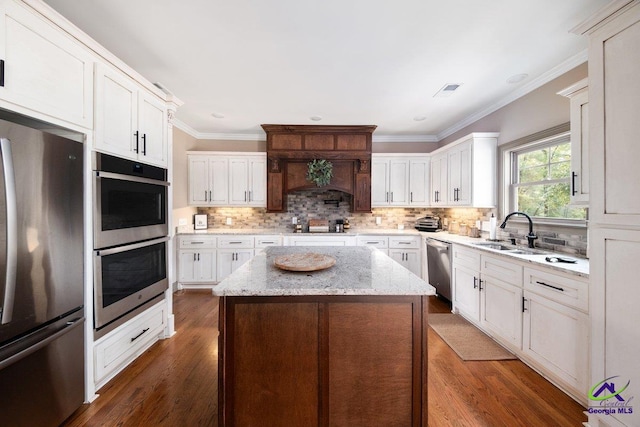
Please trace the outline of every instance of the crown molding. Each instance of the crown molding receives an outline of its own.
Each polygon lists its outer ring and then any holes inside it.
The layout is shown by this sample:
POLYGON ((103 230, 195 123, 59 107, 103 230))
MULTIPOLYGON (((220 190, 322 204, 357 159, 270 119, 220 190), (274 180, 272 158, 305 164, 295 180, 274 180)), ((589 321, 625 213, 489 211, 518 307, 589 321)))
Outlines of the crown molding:
POLYGON ((460 130, 472 124, 525 95, 587 61, 589 52, 585 49, 548 71, 524 85, 515 90, 497 102, 476 113, 471 115, 441 132, 437 134, 438 142, 460 130))
MULTIPOLYGON (((198 140, 227 140, 250 141, 262 141, 266 140, 266 135, 264 132, 243 134, 229 133, 207 133, 199 132, 179 119, 174 119, 173 126, 183 131, 198 140)), ((438 142, 437 135, 377 135, 373 134, 372 142, 387 142, 391 143, 396 142, 438 142)))
POLYGON ((377 135, 373 134, 372 138, 372 142, 387 143, 412 142, 433 142, 438 143, 437 135, 377 135))

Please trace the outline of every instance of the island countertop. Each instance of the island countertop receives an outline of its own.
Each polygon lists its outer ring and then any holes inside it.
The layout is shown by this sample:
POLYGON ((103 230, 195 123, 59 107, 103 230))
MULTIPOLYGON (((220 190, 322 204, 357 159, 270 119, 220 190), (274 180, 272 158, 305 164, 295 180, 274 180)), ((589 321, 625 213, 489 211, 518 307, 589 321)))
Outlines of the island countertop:
POLYGON ((435 288, 377 249, 369 247, 268 247, 214 287, 213 294, 220 296, 293 296, 316 295, 435 295, 435 288), (336 259, 336 264, 328 269, 310 272, 292 272, 279 269, 274 264, 275 257, 296 253, 317 253, 331 256, 336 259))

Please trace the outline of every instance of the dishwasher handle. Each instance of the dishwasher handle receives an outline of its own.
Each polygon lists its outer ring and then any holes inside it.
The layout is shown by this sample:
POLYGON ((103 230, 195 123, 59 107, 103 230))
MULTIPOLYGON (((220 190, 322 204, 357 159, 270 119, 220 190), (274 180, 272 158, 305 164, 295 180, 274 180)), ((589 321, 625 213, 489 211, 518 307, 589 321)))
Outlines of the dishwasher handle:
POLYGON ((432 247, 446 251, 448 251, 451 245, 450 243, 443 242, 435 239, 427 238, 426 241, 427 246, 432 246, 432 247))

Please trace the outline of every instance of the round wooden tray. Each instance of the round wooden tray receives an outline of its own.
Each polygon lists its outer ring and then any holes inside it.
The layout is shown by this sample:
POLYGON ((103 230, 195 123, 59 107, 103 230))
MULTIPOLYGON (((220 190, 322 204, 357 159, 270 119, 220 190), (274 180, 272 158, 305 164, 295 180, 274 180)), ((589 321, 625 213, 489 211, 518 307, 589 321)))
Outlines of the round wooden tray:
POLYGON ((326 269, 334 265, 337 262, 335 258, 327 255, 315 253, 297 253, 295 254, 291 254, 279 256, 275 258, 274 263, 275 266, 281 269, 289 271, 316 271, 326 269))

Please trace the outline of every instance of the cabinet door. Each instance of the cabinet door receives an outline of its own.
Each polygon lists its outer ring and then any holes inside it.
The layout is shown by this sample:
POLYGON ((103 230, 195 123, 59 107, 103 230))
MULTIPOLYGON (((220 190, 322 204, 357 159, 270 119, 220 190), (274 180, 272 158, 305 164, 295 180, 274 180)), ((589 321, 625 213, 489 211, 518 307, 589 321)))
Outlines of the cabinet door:
POLYGON ((249 175, 249 199, 248 204, 251 206, 266 207, 266 158, 251 158, 249 161, 248 171, 249 175))
POLYGON ((403 159, 395 159, 389 161, 389 182, 388 186, 389 190, 389 204, 395 206, 407 206, 409 203, 409 160, 403 159))
POLYGON ((454 266, 452 273, 452 280, 454 292, 454 299, 453 304, 459 313, 471 321, 477 324, 480 322, 480 298, 478 286, 479 272, 458 266, 454 266))
POLYGON ((188 173, 189 177, 188 184, 188 201, 189 205, 201 206, 205 206, 209 204, 210 194, 209 163, 209 158, 206 156, 189 156, 188 161, 188 173))
POLYGON ((235 250, 223 250, 219 249, 217 252, 217 277, 218 281, 221 281, 233 272, 233 262, 235 258, 235 250))
POLYGON ((409 185, 409 203, 413 206, 428 206, 429 202, 429 169, 430 162, 428 158, 417 160, 411 160, 409 167, 410 172, 409 185))
POLYGON ((218 206, 229 204, 229 163, 227 158, 221 157, 211 157, 209 160, 209 189, 211 192, 209 199, 209 204, 218 206))
POLYGON ((448 194, 446 189, 448 176, 448 160, 446 155, 442 155, 431 160, 431 205, 446 205, 448 201, 448 194))
POLYGON ((517 349, 521 349, 522 339, 522 298, 523 292, 521 288, 488 276, 482 276, 480 284, 481 310, 481 326, 493 335, 517 349))
POLYGON ((244 250, 231 250, 217 249, 217 279, 220 281, 233 272, 243 264, 248 261, 253 257, 253 250, 246 249, 244 250))
POLYGON ((95 145, 98 150, 135 160, 138 158, 139 139, 136 145, 138 105, 138 89, 134 82, 120 72, 99 64, 97 68, 97 86, 96 95, 97 101, 95 134, 96 138, 95 145))
POLYGON ((191 250, 180 250, 179 253, 179 263, 178 267, 179 271, 179 282, 192 282, 196 280, 197 251, 191 250))
POLYGON ((631 9, 609 25, 604 25, 593 34, 590 43, 589 61, 590 131, 591 144, 590 185, 591 192, 589 216, 591 223, 605 222, 609 224, 640 224, 640 199, 637 188, 640 177, 640 169, 637 162, 640 157, 640 146, 637 142, 637 137, 640 133, 640 121, 637 114, 640 108, 640 63, 637 52, 640 52, 640 7, 635 3, 631 9))
POLYGON ((232 267, 232 271, 236 270, 245 263, 251 259, 254 255, 254 251, 252 250, 237 250, 235 253, 235 258, 232 267))
POLYGON ((390 249, 388 252, 389 257, 393 259, 418 276, 422 275, 421 274, 421 265, 420 250, 398 250, 390 249))
POLYGON ((241 159, 231 158, 229 161, 229 203, 232 205, 244 205, 248 204, 249 198, 249 185, 248 178, 249 174, 248 169, 248 159, 241 159))
POLYGON ((216 250, 202 250, 198 252, 197 263, 197 280, 201 282, 215 282, 216 280, 217 269, 216 264, 216 250))
POLYGON ((163 167, 167 167, 168 152, 167 145, 167 134, 168 130, 167 119, 167 110, 165 104, 153 95, 140 90, 138 107, 139 111, 138 124, 139 138, 138 149, 141 161, 163 167))
POLYGON ((451 150, 448 155, 448 197, 450 205, 471 205, 471 143, 463 143, 451 150))
POLYGON ((588 111, 588 90, 584 89, 583 91, 573 96, 570 102, 571 130, 571 165, 572 171, 571 194, 571 203, 578 205, 588 205, 589 199, 589 135, 588 128, 589 124, 588 111))
POLYGON ((387 160, 372 160, 371 187, 371 198, 373 207, 382 206, 388 206, 389 202, 388 175, 389 177, 389 164, 387 160))
POLYGON ((53 25, 23 7, 18 2, 6 1, 0 5, 0 15, 2 31, 0 31, 0 59, 5 60, 4 79, 4 86, 0 87, 0 102, 5 108, 18 110, 26 109, 88 128, 93 128, 93 60, 89 52, 77 41, 53 25))
MULTIPOLYGON (((588 391, 589 321, 588 315, 527 291, 525 291, 525 305, 523 335, 523 350, 524 354, 542 365, 548 371, 576 390, 576 394, 585 396, 588 391)), ((632 356, 634 360, 634 365, 638 365, 636 356, 632 356)), ((615 371, 620 372, 631 373, 633 369, 625 371, 615 371)), ((622 353, 626 353, 629 349, 625 348, 622 353)))

